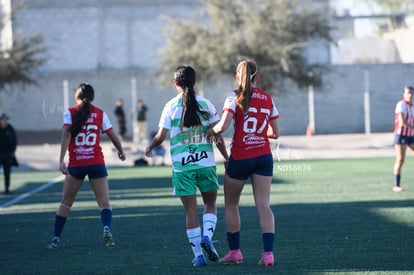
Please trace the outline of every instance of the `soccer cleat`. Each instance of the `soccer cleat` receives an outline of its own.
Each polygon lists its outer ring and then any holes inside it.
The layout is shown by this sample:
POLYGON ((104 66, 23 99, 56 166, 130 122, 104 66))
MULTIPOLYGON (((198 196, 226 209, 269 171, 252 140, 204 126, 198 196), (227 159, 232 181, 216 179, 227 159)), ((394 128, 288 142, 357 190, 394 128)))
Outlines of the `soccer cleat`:
POLYGON ((197 267, 201 266, 205 266, 206 264, 206 260, 204 256, 205 255, 200 255, 196 257, 195 257, 192 262, 193 266, 197 267))
POLYGON ((103 235, 105 246, 108 247, 114 246, 115 244, 113 240, 112 234, 110 228, 107 226, 104 227, 103 235))
POLYGON ((58 247, 59 241, 60 243, 59 237, 54 236, 51 242, 51 243, 48 244, 47 248, 50 249, 56 249, 58 247))
POLYGON ((239 248, 236 250, 230 250, 223 258, 219 259, 219 263, 226 264, 224 265, 231 264, 238 264, 242 262, 243 260, 243 256, 239 248))
POLYGON ((274 264, 274 257, 273 252, 263 252, 260 261, 257 263, 260 265, 269 266, 273 266, 274 264))
POLYGON ((201 240, 201 245, 206 252, 210 261, 216 262, 219 260, 219 256, 217 251, 213 245, 213 244, 209 237, 208 236, 204 236, 201 240))
POLYGON ((393 192, 401 192, 405 190, 401 187, 399 186, 394 186, 393 188, 393 192))

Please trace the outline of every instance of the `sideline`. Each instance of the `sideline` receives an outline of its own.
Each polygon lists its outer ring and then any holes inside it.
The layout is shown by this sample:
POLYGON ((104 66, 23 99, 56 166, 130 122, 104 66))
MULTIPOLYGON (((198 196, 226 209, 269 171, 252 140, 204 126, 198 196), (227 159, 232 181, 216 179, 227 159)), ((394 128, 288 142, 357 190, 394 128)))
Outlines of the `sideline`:
POLYGON ((65 176, 64 175, 60 175, 52 180, 30 191, 20 195, 17 197, 11 200, 0 205, 0 211, 7 207, 8 207, 17 203, 34 194, 44 190, 48 188, 54 184, 58 182, 63 181, 65 176))

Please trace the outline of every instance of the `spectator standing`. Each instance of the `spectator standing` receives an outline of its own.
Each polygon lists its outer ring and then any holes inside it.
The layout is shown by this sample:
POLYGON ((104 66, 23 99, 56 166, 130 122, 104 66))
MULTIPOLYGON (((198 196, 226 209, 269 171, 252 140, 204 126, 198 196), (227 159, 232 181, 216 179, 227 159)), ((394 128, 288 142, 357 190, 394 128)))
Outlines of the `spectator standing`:
POLYGON ((135 130, 135 133, 137 137, 137 141, 139 144, 143 142, 147 139, 147 118, 146 114, 148 110, 148 108, 146 104, 145 105, 142 99, 138 99, 136 104, 137 116, 137 122, 135 130))
POLYGON ((118 99, 116 102, 116 107, 114 112, 116 116, 118 124, 119 130, 119 134, 122 139, 125 139, 125 136, 127 131, 126 122, 126 118, 125 113, 123 107, 123 103, 124 105, 123 99, 118 99))
MULTIPOLYGON (((161 159, 161 165, 164 166, 165 164, 165 156, 166 152, 164 146, 161 144, 153 148, 152 153, 152 166, 155 166, 156 164, 156 157, 160 157, 161 159)), ((157 132, 158 131, 154 131, 151 133, 151 137, 152 139, 156 136, 157 132)))
POLYGON ((7 114, 3 113, 0 117, 0 164, 3 168, 4 179, 4 183, 5 189, 4 194, 11 194, 10 187, 10 182, 11 166, 13 165, 13 161, 16 162, 15 157, 15 153, 17 146, 17 135, 15 130, 9 122, 9 118, 7 114))

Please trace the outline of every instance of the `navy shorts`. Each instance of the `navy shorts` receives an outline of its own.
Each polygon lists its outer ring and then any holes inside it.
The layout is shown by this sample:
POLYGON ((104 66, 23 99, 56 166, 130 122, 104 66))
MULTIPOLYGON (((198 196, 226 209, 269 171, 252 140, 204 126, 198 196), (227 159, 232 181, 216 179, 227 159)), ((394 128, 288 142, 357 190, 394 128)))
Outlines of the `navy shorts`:
POLYGON ((394 145, 403 145, 414 144, 414 137, 412 136, 406 136, 395 134, 394 135, 394 145))
POLYGON ((78 167, 68 167, 67 169, 70 175, 75 178, 79 180, 83 180, 87 174, 89 179, 92 179, 106 177, 108 176, 106 167, 103 163, 99 165, 80 166, 78 167))
POLYGON ((234 160, 231 155, 228 162, 226 171, 229 177, 234 179, 243 180, 247 180, 253 173, 264 176, 273 176, 273 159, 272 154, 269 154, 261 156, 247 159, 239 160, 234 160))

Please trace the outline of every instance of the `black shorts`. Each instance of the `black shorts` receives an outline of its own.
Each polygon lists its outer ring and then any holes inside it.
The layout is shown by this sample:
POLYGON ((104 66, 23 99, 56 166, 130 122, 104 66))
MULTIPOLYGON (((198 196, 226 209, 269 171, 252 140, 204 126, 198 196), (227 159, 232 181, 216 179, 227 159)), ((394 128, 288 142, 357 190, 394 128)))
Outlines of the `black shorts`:
POLYGON ((262 156, 240 160, 235 160, 230 156, 227 166, 227 173, 230 178, 241 180, 247 180, 253 173, 264 176, 273 176, 273 158, 272 154, 268 154, 262 156))
POLYGON ((412 136, 406 136, 395 134, 394 135, 394 145, 405 145, 414 144, 414 137, 412 136))
POLYGON ((108 176, 106 167, 103 163, 98 165, 81 166, 77 167, 68 167, 67 169, 70 175, 75 178, 79 180, 83 180, 87 174, 89 179, 92 179, 106 177, 108 176))

